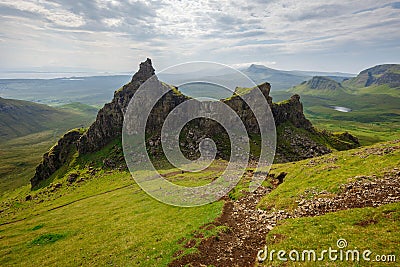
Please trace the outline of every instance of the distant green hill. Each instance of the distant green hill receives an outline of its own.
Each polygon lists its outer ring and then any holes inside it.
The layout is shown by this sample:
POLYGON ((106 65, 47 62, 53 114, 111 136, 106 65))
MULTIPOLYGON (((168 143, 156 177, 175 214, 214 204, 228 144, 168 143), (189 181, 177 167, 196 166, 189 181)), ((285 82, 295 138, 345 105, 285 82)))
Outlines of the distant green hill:
POLYGON ((26 101, 6 99, 0 98, 0 195, 7 190, 16 188, 29 182, 29 177, 33 175, 35 167, 43 155, 65 131, 78 127, 87 127, 95 118, 98 109, 79 103, 72 103, 56 108, 51 107, 26 101))
POLYGON ((69 104, 58 108, 26 101, 0 98, 0 142, 42 131, 53 129, 60 129, 67 130, 70 128, 85 126, 94 119, 97 109, 90 106, 78 103, 69 104))
POLYGON ((332 78, 324 76, 315 76, 311 79, 291 88, 289 91, 299 93, 314 95, 332 94, 334 92, 336 94, 344 92, 352 94, 387 94, 400 97, 400 64, 387 64, 385 65, 378 65, 360 72, 357 77, 345 79, 341 83, 332 78))
POLYGON ((390 64, 386 65, 379 65, 360 72, 358 76, 339 83, 330 78, 317 76, 292 88, 285 92, 277 92, 272 91, 272 95, 275 101, 280 101, 285 99, 293 93, 299 94, 304 104, 304 111, 306 115, 312 122, 315 126, 333 131, 347 131, 359 137, 361 144, 366 145, 382 141, 395 139, 400 136, 400 65, 396 64, 390 64))
POLYGON ((331 95, 336 95, 344 92, 344 87, 338 82, 328 77, 320 76, 316 76, 314 77, 308 81, 303 82, 299 85, 292 88, 288 91, 295 93, 301 94, 318 95, 322 94, 331 95))
POLYGON ((355 87, 359 88, 372 86, 377 85, 387 85, 392 88, 400 87, 400 64, 385 64, 383 65, 378 65, 374 67, 367 69, 363 71, 356 77, 345 81, 344 85, 348 87, 355 87))

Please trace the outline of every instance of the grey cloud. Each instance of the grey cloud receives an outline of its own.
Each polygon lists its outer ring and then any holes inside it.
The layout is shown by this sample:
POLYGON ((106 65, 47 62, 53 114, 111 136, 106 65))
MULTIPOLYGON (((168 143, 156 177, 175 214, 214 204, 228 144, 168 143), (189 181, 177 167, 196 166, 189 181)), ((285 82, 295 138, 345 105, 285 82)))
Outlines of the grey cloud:
POLYGON ((384 4, 386 5, 377 6, 365 9, 359 10, 355 12, 352 13, 354 14, 358 14, 362 13, 369 12, 383 8, 388 7, 390 7, 394 9, 400 9, 400 2, 392 2, 394 3, 384 4))
MULTIPOLYGON (((385 0, 341 1, 326 0, 304 1, 281 0, 269 1, 259 0, 251 1, 239 0, 234 2, 213 0, 205 1, 181 1, 177 0, 133 1, 123 0, 116 5, 106 1, 101 6, 95 1, 48 0, 38 2, 45 8, 51 11, 59 9, 81 17, 84 23, 70 27, 65 23, 59 23, 46 17, 47 14, 24 11, 5 6, 0 1, 0 16, 7 18, 0 21, 0 31, 3 47, 8 43, 7 51, 12 51, 12 45, 17 44, 22 48, 16 52, 27 53, 22 49, 27 42, 36 44, 37 51, 44 50, 42 44, 46 44, 46 48, 56 50, 57 53, 45 55, 38 53, 38 57, 43 56, 43 62, 59 56, 66 46, 77 47, 82 53, 82 60, 92 52, 100 51, 126 53, 133 57, 135 52, 155 57, 154 61, 162 60, 173 61, 177 58, 181 60, 210 59, 226 58, 233 61, 245 60, 250 63, 257 54, 272 54, 278 57, 285 53, 303 53, 318 51, 343 50, 342 44, 356 40, 359 47, 354 49, 357 53, 370 44, 383 45, 384 39, 399 40, 399 36, 394 29, 399 27, 400 21, 396 16, 400 7, 400 2, 393 2, 385 0), (365 12, 365 14, 351 14, 357 10, 365 12), (377 13, 366 11, 378 9, 377 13), (373 36, 380 31, 379 36, 373 36), (15 39, 11 40, 13 34, 15 39)), ((21 56, 21 62, 30 56, 21 56)), ((116 58, 112 60, 120 62, 124 60, 116 58)), ((391 47, 397 46, 393 40, 391 47)))
POLYGON ((317 7, 303 11, 291 13, 292 14, 287 14, 285 17, 291 21, 297 21, 310 20, 323 18, 341 15, 344 9, 345 11, 345 7, 341 5, 322 5, 317 7))
MULTIPOLYGON (((102 8, 93 1, 79 1, 57 0, 44 2, 43 7, 50 10, 55 7, 51 5, 55 3, 61 5, 63 9, 77 15, 82 16, 85 23, 79 27, 73 27, 79 30, 91 31, 118 32, 130 32, 129 36, 136 40, 149 39, 160 34, 155 27, 153 21, 157 15, 155 9, 160 6, 157 2, 152 2, 152 5, 147 5, 143 2, 138 1, 138 2, 129 3, 128 1, 121 1, 119 6, 112 6, 108 2, 108 8, 102 8), (121 19, 123 20, 121 24, 115 27, 111 27, 104 23, 104 19, 121 19)), ((42 14, 28 11, 23 11, 12 7, 2 6, 0 9, 1 14, 26 17, 40 21, 47 21, 49 27, 62 30, 63 29, 67 30, 71 28, 67 26, 58 24, 48 20, 42 14)))

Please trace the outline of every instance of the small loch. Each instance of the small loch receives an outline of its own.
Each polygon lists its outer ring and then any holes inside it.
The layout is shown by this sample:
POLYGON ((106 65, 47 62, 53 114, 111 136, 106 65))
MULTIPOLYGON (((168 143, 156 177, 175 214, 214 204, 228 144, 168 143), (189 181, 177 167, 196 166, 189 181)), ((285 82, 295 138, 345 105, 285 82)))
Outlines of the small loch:
POLYGON ((331 106, 331 108, 335 110, 340 112, 344 112, 347 113, 352 111, 352 109, 346 107, 336 106, 331 106))

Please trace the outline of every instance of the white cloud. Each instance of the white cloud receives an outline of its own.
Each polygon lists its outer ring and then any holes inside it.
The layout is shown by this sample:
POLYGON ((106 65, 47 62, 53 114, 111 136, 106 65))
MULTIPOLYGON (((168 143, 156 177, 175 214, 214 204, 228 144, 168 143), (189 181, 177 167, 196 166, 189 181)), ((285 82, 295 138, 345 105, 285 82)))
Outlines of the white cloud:
POLYGON ((104 22, 107 26, 112 27, 117 27, 121 25, 123 21, 123 19, 119 18, 105 18, 107 19, 103 19, 103 24, 104 22))
POLYGON ((55 3, 43 1, 35 1, 13 0, 6 0, 1 2, 0 3, 0 7, 1 5, 9 7, 14 8, 21 11, 39 14, 43 16, 46 19, 60 26, 71 27, 82 27, 85 23, 84 19, 80 16, 66 10, 62 9, 62 7, 55 3))
MULTIPOLYGON (((20 46, 35 42, 38 52, 40 45, 49 51, 58 51, 39 56, 58 58, 59 64, 67 64, 68 58, 62 56, 63 48, 67 56, 70 52, 65 44, 70 44, 81 54, 80 61, 93 62, 89 53, 98 54, 105 53, 105 46, 109 49, 115 47, 129 54, 130 58, 154 57, 154 61, 163 67, 185 61, 198 60, 220 61, 227 64, 239 65, 254 62, 281 67, 288 66, 290 56, 293 62, 301 62, 305 65, 315 62, 347 61, 359 54, 359 59, 372 58, 383 61, 390 56, 395 60, 400 60, 399 56, 394 55, 400 42, 400 5, 387 0, 340 1, 334 0, 298 0, 251 1, 244 0, 230 1, 205 0, 193 1, 167 0, 120 0, 71 1, 67 0, 33 1, 24 0, 14 1, 6 0, 0 2, 0 16, 7 19, 0 23, 0 31, 3 46, 9 43, 8 52, 13 53, 12 45, 19 44, 15 37, 21 38, 20 46), (370 57, 371 49, 384 49, 386 54, 370 57), (314 58, 309 60, 302 60, 305 55, 314 58), (23 17, 23 23, 17 27, 15 23, 21 23, 23 17)), ((129 69, 138 63, 116 57, 111 57, 115 65, 129 69)), ((110 68, 111 64, 98 64, 98 68, 110 68)), ((312 69, 311 65, 304 68, 312 69)))

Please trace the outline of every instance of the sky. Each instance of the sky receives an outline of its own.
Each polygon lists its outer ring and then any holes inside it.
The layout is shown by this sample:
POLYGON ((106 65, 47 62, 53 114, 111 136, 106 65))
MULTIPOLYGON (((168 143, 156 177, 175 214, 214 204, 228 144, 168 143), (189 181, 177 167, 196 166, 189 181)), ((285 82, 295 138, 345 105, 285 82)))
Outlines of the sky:
POLYGON ((15 0, 0 0, 0 71, 39 71, 108 72, 112 73, 136 71, 139 63, 149 57, 157 70, 181 63, 192 61, 213 61, 239 68, 255 63, 277 69, 294 70, 336 71, 357 73, 366 68, 385 63, 400 63, 400 2, 375 0, 352 1, 312 0, 235 1, 213 0, 188 1, 184 0, 156 0, 152 1, 132 0, 119 1, 115 0, 76 1, 64 0, 35 1, 15 0))

